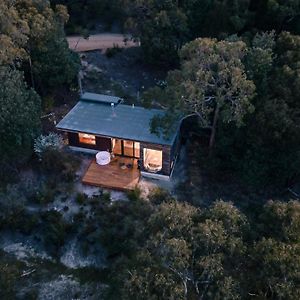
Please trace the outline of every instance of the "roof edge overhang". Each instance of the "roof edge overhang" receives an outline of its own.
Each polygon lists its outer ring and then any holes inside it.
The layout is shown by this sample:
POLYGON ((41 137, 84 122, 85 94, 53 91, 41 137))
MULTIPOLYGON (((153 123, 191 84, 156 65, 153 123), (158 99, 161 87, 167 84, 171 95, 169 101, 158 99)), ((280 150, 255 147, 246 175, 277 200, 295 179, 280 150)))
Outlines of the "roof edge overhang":
POLYGON ((177 134, 175 136, 170 142, 159 142, 161 143, 151 141, 134 139, 128 137, 114 136, 110 136, 99 133, 85 131, 75 130, 71 129, 63 128, 56 126, 56 129, 62 131, 76 133, 82 133, 91 134, 97 136, 109 138, 114 138, 127 140, 139 142, 152 144, 159 145, 170 146, 170 147, 174 144, 177 134))

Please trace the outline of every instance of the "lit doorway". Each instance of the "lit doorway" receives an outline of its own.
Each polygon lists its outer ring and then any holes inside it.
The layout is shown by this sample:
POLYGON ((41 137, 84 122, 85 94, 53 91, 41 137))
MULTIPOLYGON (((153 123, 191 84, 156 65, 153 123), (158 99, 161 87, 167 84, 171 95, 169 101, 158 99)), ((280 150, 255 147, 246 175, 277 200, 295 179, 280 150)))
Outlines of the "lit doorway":
POLYGON ((141 143, 129 140, 114 139, 116 138, 112 139, 112 144, 113 154, 123 156, 129 157, 140 158, 140 144, 141 143))

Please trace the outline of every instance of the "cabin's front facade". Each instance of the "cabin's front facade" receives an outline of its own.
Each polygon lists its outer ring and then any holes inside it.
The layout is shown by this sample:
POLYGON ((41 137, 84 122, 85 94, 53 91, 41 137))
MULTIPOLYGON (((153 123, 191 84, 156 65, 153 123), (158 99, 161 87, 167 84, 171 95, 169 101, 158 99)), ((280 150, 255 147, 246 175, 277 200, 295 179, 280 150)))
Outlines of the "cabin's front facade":
POLYGON ((122 104, 122 99, 116 97, 87 93, 85 93, 74 107, 56 127, 67 134, 68 140, 68 144, 75 149, 79 150, 95 152, 102 151, 107 151, 111 153, 113 157, 118 157, 131 158, 136 160, 139 169, 143 175, 148 175, 154 177, 162 177, 170 178, 179 150, 180 143, 179 138, 179 124, 176 126, 177 130, 167 138, 151 133, 150 128, 151 119, 156 115, 161 115, 165 112, 155 109, 148 109, 122 104))

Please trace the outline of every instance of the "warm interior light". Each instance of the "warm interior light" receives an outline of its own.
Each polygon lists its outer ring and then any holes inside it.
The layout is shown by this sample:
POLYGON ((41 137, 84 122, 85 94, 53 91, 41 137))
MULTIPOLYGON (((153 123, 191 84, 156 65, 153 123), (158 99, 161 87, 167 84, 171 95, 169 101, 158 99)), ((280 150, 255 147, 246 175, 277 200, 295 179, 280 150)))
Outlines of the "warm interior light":
POLYGON ((163 151, 144 148, 144 168, 151 172, 159 172, 162 168, 162 152, 163 151))
POLYGON ((79 133, 79 142, 81 143, 95 145, 96 143, 96 139, 94 135, 87 134, 83 133, 79 133))
POLYGON ((134 142, 134 156, 138 158, 140 158, 140 143, 138 142, 134 142))

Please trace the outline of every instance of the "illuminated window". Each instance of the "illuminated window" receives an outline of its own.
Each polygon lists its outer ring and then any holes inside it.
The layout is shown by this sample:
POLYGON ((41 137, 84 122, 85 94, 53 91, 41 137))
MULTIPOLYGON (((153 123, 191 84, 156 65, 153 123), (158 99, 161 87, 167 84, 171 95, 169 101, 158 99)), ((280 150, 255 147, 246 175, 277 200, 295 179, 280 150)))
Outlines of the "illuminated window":
POLYGON ((96 139, 94 135, 87 134, 83 133, 79 133, 79 142, 82 143, 87 144, 96 145, 96 139))
POLYGON ((112 145, 113 153, 116 155, 122 155, 122 143, 120 139, 117 139, 113 138, 112 141, 112 145))
POLYGON ((140 143, 138 142, 134 142, 134 157, 139 158, 140 156, 140 143))
POLYGON ((125 140, 123 140, 123 147, 124 155, 127 156, 132 157, 133 155, 134 147, 133 149, 134 145, 133 141, 125 140))
POLYGON ((158 172, 162 169, 162 152, 163 151, 144 148, 143 150, 144 154, 144 166, 147 171, 155 173, 158 172))

